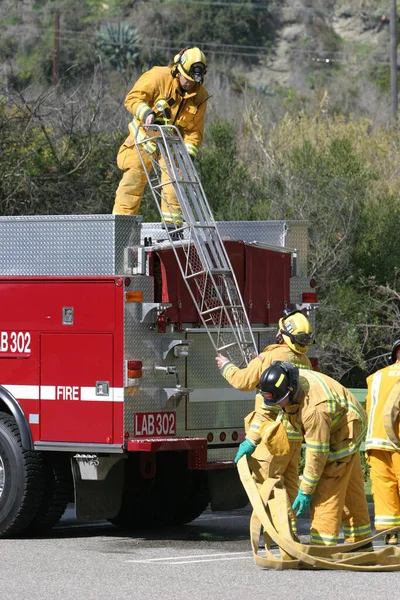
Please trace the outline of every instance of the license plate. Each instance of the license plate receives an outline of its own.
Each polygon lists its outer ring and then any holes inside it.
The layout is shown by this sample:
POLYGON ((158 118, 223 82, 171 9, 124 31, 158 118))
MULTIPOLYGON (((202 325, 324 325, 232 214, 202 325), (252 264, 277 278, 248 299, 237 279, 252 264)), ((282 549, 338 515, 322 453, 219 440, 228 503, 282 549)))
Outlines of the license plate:
POLYGON ((159 437, 168 436, 176 436, 176 412, 148 412, 146 413, 135 413, 134 421, 135 437, 144 437, 155 436, 159 437))

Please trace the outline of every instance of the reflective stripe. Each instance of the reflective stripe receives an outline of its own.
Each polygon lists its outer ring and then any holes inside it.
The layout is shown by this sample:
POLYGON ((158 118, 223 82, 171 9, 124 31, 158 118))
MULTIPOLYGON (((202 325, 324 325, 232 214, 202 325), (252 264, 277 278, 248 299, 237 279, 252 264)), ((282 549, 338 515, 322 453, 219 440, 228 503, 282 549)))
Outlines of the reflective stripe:
POLYGON ((178 212, 167 211, 162 211, 162 215, 165 222, 173 224, 179 227, 182 226, 183 222, 182 213, 178 212))
POLYGON ((234 372, 238 369, 232 362, 228 361, 229 362, 225 362, 221 370, 221 373, 224 378, 228 380, 229 375, 233 372, 234 372))
POLYGON ((330 462, 335 461, 357 452, 360 446, 360 442, 354 442, 349 444, 346 448, 339 450, 335 452, 329 452, 328 457, 328 461, 330 462))
POLYGON ((148 104, 144 103, 142 104, 140 104, 136 112, 136 115, 137 117, 140 121, 144 121, 145 116, 146 112, 151 110, 150 106, 148 104))
MULTIPOLYGON (((302 441, 303 439, 303 437, 299 432, 295 431, 290 431, 285 428, 286 432, 289 440, 292 441, 302 441)), ((285 425, 284 421, 283 424, 285 425)))
POLYGON ((342 526, 345 537, 359 537, 370 536, 371 534, 371 527, 369 523, 367 524, 356 527, 352 526, 342 526))
POLYGON ((330 446, 329 442, 321 442, 317 440, 306 440, 306 448, 310 450, 311 451, 318 453, 329 453, 329 450, 330 446))
POLYGON ((322 377, 314 372, 315 371, 310 371, 310 375, 314 377, 326 394, 326 403, 329 413, 335 413, 338 409, 337 403, 343 408, 347 408, 347 403, 345 398, 340 396, 336 391, 329 387, 322 377))
POLYGON ((366 440, 365 445, 365 450, 372 449, 378 449, 391 451, 395 450, 395 448, 391 441, 380 439, 382 438, 370 438, 366 440))
POLYGON ((257 433, 260 431, 261 423, 259 422, 255 422, 253 421, 249 427, 249 430, 253 431, 257 433))
POLYGON ((318 483, 320 478, 318 477, 312 477, 305 474, 307 473, 303 472, 302 478, 302 482, 303 482, 308 486, 314 488, 315 488, 318 483))
POLYGON ((149 141, 144 142, 143 140, 148 139, 147 134, 141 126, 140 122, 135 118, 129 123, 128 128, 134 139, 136 143, 138 143, 142 145, 147 153, 150 154, 154 153, 156 150, 156 143, 149 141))
POLYGON ((312 531, 310 534, 310 544, 319 545, 331 546, 336 545, 338 540, 338 536, 336 535, 325 534, 317 532, 312 531))
POLYGON ((186 144, 186 148, 189 154, 190 154, 194 157, 196 157, 198 153, 199 149, 199 148, 191 144, 186 144))
POLYGON ((8 390, 16 399, 35 399, 35 400, 39 399, 39 386, 33 385, 23 385, 5 384, 1 385, 8 390))
POLYGON ((375 523, 375 527, 379 525, 381 526, 385 526, 385 528, 393 527, 396 526, 400 526, 400 516, 390 515, 379 515, 375 514, 374 523, 375 523))
MULTIPOLYGON (((17 399, 30 399, 48 401, 54 401, 57 399, 61 400, 62 398, 57 398, 56 391, 57 386, 20 385, 8 384, 1 384, 6 389, 17 399)), ((111 402, 124 402, 124 388, 109 388, 109 396, 96 396, 96 387, 76 386, 68 386, 78 388, 81 401, 93 401, 102 402, 106 401, 111 402)))
MULTIPOLYGON (((382 379, 382 372, 378 372, 373 375, 372 381, 371 392, 371 403, 366 438, 366 449, 368 448, 368 444, 372 441, 372 431, 375 415, 376 410, 379 398, 379 392, 382 379)), ((393 446, 390 447, 393 449, 393 446)))

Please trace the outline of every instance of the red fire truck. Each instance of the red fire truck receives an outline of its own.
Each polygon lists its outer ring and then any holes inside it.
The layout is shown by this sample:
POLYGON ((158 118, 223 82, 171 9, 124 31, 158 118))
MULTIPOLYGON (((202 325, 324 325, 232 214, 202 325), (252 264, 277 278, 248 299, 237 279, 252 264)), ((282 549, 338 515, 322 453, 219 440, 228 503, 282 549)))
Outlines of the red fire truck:
MULTIPOLYGON (((1 217, 0 288, 0 536, 39 534, 58 522, 69 502, 74 502, 78 520, 107 519, 121 527, 145 527, 186 523, 198 516, 211 503, 211 510, 228 510, 246 505, 247 501, 232 461, 243 435, 243 418, 253 407, 254 393, 241 393, 227 385, 215 365, 215 353, 178 268, 176 258, 160 224, 143 224, 140 216, 78 215, 62 216, 1 217)), ((259 350, 273 341, 282 310, 291 306, 308 308, 317 300, 306 276, 307 254, 307 226, 305 222, 276 221, 272 222, 220 222, 218 228, 231 262, 259 350)))

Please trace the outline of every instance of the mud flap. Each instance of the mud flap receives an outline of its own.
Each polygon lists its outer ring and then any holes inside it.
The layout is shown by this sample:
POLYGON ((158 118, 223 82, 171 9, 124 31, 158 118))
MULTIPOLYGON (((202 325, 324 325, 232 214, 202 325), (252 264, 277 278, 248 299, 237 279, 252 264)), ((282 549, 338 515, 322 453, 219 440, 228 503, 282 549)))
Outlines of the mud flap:
POLYGON ((81 520, 96 520, 109 519, 115 517, 119 512, 121 505, 124 480, 124 460, 120 460, 114 464, 108 471, 105 477, 100 479, 91 478, 83 480, 81 470, 75 459, 71 459, 71 463, 74 482, 75 502, 76 519, 81 520))

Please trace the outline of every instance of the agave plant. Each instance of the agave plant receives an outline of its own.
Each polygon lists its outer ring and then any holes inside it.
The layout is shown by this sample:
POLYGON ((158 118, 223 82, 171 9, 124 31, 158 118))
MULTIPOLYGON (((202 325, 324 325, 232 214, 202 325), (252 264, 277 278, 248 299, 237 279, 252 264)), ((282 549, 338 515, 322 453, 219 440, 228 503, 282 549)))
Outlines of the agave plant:
POLYGON ((101 28, 96 37, 95 43, 98 50, 108 60, 112 67, 120 71, 125 71, 130 67, 137 63, 139 56, 139 51, 137 45, 140 39, 136 28, 128 24, 119 22, 121 23, 107 24, 101 28))

